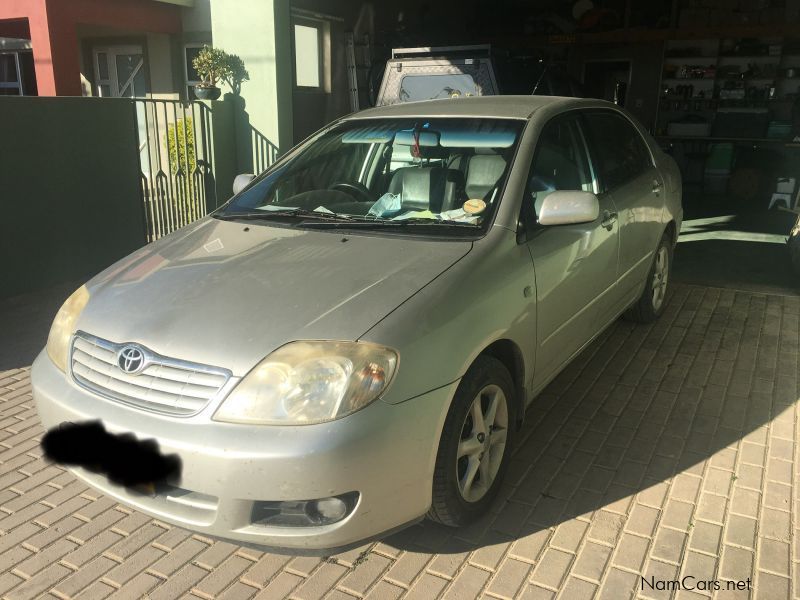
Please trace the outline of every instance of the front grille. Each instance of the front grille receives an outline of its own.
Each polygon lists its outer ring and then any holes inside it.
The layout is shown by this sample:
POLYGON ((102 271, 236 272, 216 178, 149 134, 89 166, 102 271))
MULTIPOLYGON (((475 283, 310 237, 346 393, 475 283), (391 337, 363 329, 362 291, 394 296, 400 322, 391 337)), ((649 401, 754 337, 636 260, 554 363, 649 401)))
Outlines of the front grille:
POLYGON ((231 373, 227 370, 161 356, 141 346, 135 345, 144 354, 145 368, 135 374, 126 373, 118 364, 119 352, 131 344, 118 344, 78 331, 72 342, 70 363, 74 380, 83 387, 106 398, 147 410, 177 416, 190 416, 200 411, 221 393, 230 379, 231 373))

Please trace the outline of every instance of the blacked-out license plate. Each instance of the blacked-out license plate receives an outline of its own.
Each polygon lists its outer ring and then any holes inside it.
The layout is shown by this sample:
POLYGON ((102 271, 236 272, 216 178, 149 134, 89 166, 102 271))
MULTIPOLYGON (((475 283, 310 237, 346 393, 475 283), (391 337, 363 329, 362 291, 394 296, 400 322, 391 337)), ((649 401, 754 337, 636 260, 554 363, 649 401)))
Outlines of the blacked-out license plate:
POLYGON ((79 466, 93 472, 105 475, 111 481, 139 493, 151 495, 155 494, 160 486, 170 481, 177 481, 181 471, 181 461, 177 455, 165 455, 161 453, 157 442, 153 439, 139 440, 132 434, 112 434, 107 432, 99 420, 76 423, 67 422, 49 430, 43 438, 41 443, 46 457, 55 462, 67 466, 79 466))

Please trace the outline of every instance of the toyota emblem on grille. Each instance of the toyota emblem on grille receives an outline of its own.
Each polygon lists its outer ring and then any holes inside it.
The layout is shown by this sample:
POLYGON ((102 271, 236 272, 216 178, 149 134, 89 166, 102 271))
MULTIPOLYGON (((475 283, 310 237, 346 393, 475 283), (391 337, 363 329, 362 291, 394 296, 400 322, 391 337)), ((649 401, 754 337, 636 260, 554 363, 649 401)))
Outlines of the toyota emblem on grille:
POLYGON ((119 352, 117 362, 120 369, 124 372, 130 374, 135 374, 140 372, 145 366, 145 356, 143 351, 135 346, 129 345, 122 348, 119 352))

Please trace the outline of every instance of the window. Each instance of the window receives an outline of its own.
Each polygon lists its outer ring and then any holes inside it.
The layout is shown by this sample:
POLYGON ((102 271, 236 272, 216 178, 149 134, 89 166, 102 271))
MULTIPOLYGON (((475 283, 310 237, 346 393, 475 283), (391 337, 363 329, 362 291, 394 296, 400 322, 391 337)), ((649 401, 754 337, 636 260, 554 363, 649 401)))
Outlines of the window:
POLYGON ((594 162, 598 167, 603 192, 620 186, 634 179, 652 166, 652 160, 648 149, 639 133, 627 119, 620 115, 610 111, 599 111, 585 114, 587 135, 590 139, 594 162))
POLYGON ((406 222, 403 232, 447 235, 467 231, 462 225, 474 226, 475 231, 487 226, 500 201, 500 194, 524 124, 522 120, 478 118, 400 118, 396 119, 367 119, 342 122, 316 135, 295 149, 237 196, 218 214, 229 217, 244 213, 261 216, 267 224, 273 218, 306 221, 316 212, 326 214, 328 219, 359 223, 360 228, 393 231, 401 221, 406 222), (464 209, 465 202, 471 199, 470 211, 464 209), (452 227, 454 221, 463 227, 452 227))
POLYGON ((443 98, 475 96, 481 95, 481 91, 471 74, 441 74, 409 75, 402 77, 399 94, 401 102, 443 98))
POLYGON ((201 79, 193 65, 194 60, 205 45, 210 45, 210 42, 192 43, 184 45, 184 51, 185 77, 187 92, 187 98, 191 100, 196 99, 194 92, 194 86, 201 83, 201 79))
POLYGON ((2 53, 0 56, 0 95, 23 95, 18 59, 16 53, 2 53))
POLYGON ((143 48, 135 45, 114 46, 94 47, 93 52, 94 61, 95 93, 101 97, 147 97, 147 86, 143 48))
POLYGON ((299 88, 312 89, 321 89, 324 85, 323 67, 324 63, 324 46, 323 23, 307 19, 300 19, 296 18, 293 27, 295 85, 299 88))
POLYGON ((571 191, 594 191, 593 179, 589 166, 582 137, 577 122, 577 117, 557 118, 547 125, 540 136, 529 175, 523 210, 527 213, 525 216, 527 220, 538 214, 543 200, 551 192, 560 190, 571 191), (533 207, 533 215, 529 211, 533 207))
POLYGON ((37 95, 37 85, 33 57, 31 50, 21 50, 23 51, 0 52, 0 96, 7 95, 37 95))

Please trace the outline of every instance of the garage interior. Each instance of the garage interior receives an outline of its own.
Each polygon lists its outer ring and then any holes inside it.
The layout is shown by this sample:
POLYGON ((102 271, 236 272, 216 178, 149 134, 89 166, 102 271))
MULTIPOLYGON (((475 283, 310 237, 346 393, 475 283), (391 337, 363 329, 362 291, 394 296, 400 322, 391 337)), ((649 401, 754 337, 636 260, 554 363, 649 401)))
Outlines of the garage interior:
POLYGON ((323 69, 330 70, 326 89, 294 88, 294 135, 297 142, 336 117, 374 104, 386 63, 393 49, 488 45, 497 74, 500 93, 530 94, 543 77, 570 82, 543 93, 597 97, 616 102, 638 118, 679 165, 684 179, 685 223, 675 261, 674 277, 682 282, 756 291, 796 294, 799 288, 786 243, 797 216, 795 211, 800 185, 800 3, 796 0, 557 0, 532 2, 521 0, 469 0, 460 2, 416 0, 388 3, 366 3, 356 0, 293 0, 293 27, 321 27, 323 69))

